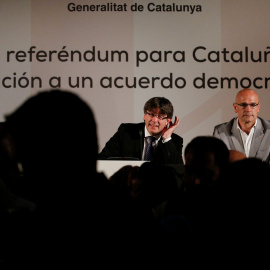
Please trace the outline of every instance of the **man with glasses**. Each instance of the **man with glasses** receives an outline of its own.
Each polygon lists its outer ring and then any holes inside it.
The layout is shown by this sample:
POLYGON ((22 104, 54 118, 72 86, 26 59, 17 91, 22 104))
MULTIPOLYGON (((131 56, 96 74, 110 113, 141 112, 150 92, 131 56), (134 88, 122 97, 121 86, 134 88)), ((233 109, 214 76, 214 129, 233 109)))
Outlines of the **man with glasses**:
POLYGON ((136 124, 129 123, 125 124, 121 124, 117 131, 107 143, 99 155, 99 159, 128 159, 147 160, 162 164, 183 164, 182 155, 183 139, 179 136, 173 133, 179 124, 179 119, 176 115, 174 123, 172 122, 173 112, 173 107, 170 101, 163 97, 154 97, 147 101, 144 106, 144 122, 136 124))
POLYGON ((258 117, 259 110, 261 105, 257 94, 254 90, 248 89, 242 89, 237 93, 235 103, 233 103, 234 110, 238 115, 238 117, 233 119, 229 122, 218 125, 214 128, 213 136, 221 139, 227 146, 229 150, 236 150, 242 152, 247 157, 255 157, 263 160, 269 162, 270 144, 270 122, 258 117))

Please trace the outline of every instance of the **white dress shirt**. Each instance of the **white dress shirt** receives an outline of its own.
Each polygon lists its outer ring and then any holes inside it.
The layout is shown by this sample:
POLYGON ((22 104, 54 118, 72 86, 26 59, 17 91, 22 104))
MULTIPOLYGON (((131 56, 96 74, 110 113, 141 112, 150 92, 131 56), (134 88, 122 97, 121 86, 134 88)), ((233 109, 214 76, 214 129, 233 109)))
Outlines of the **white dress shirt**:
POLYGON ((237 119, 237 128, 239 129, 243 143, 246 157, 249 157, 250 148, 252 140, 256 126, 257 122, 257 118, 255 123, 254 125, 251 129, 249 134, 246 134, 240 127, 238 120, 238 117, 237 119))
MULTIPOLYGON (((142 156, 142 160, 144 160, 145 154, 146 149, 149 143, 149 138, 147 137, 151 136, 148 131, 145 125, 145 133, 144 144, 142 156)), ((159 136, 153 136, 157 139, 153 142, 152 141, 152 146, 154 150, 155 150, 158 144, 160 139, 161 139, 161 135, 157 135, 159 136)), ((171 137, 166 139, 161 143, 165 143, 169 141, 170 139, 171 141, 171 137)))

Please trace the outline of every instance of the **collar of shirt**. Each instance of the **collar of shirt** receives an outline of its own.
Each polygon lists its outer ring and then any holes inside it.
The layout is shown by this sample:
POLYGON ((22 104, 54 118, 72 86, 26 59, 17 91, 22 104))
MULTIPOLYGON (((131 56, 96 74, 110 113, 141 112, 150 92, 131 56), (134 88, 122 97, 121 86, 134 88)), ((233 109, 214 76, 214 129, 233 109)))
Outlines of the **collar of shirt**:
MULTIPOLYGON (((160 135, 156 135, 158 136, 153 136, 156 138, 155 143, 157 145, 159 140, 163 137, 160 135)), ((151 136, 148 131, 145 125, 145 138, 149 136, 151 136)), ((162 139, 162 143, 165 143, 171 140, 171 137, 166 139, 163 141, 162 139)))
MULTIPOLYGON (((151 136, 148 131, 145 125, 145 131, 144 144, 142 156, 142 160, 144 160, 145 153, 146 149, 146 147, 148 144, 148 137, 151 136)), ((152 145, 154 149, 156 148, 161 137, 161 135, 157 136, 153 136, 157 139, 152 143, 152 145)))
MULTIPOLYGON (((239 124, 239 119, 238 118, 236 119, 237 123, 237 128, 242 131, 242 130, 239 124)), ((256 121, 252 128, 254 130, 257 124, 257 118, 256 121)))
POLYGON ((240 133, 243 143, 246 157, 249 157, 249 154, 252 140, 255 129, 257 122, 257 118, 255 123, 251 129, 249 134, 247 134, 243 131, 242 130, 240 127, 238 121, 238 117, 237 120, 237 128, 239 129, 240 133))

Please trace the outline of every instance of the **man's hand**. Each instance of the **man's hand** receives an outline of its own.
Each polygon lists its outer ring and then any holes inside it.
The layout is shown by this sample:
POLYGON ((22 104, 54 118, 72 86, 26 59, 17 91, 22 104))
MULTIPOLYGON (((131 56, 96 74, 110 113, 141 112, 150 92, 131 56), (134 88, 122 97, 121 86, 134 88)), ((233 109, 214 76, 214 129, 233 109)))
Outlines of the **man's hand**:
POLYGON ((163 140, 164 140, 171 137, 172 134, 179 124, 180 122, 179 118, 176 116, 175 115, 175 120, 173 124, 172 120, 163 130, 161 135, 162 135, 163 140))

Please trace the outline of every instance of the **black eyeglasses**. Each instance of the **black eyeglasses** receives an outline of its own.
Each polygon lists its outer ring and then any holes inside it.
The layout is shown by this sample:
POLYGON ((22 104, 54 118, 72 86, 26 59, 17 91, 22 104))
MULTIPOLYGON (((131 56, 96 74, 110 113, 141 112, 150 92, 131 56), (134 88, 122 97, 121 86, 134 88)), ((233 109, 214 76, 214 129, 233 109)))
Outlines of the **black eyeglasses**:
POLYGON ((169 116, 164 116, 151 113, 147 112, 145 113, 150 116, 152 118, 156 117, 160 120, 167 119, 168 117, 169 116))
POLYGON ((240 103, 242 104, 234 103, 238 105, 243 109, 245 109, 249 106, 253 109, 259 105, 259 103, 249 103, 251 104, 245 103, 240 103))

